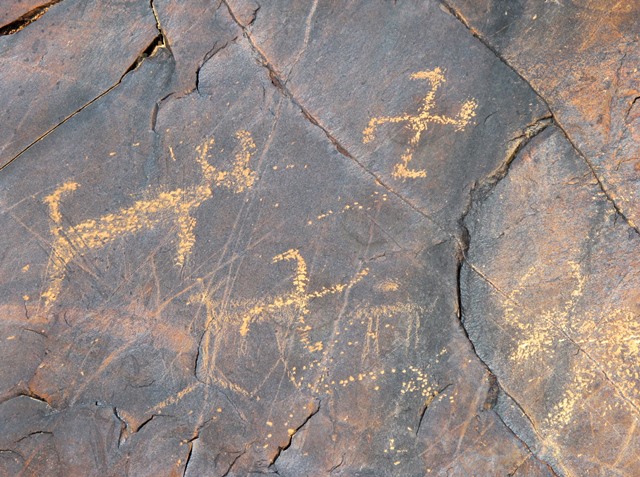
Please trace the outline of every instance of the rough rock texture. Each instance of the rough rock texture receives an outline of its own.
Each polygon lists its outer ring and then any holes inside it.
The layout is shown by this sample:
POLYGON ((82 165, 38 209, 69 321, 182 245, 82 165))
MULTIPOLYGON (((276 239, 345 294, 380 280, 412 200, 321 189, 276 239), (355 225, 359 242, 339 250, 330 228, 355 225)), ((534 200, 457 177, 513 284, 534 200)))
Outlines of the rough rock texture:
POLYGON ((632 226, 637 228, 640 223, 640 162, 640 3, 632 0, 550 0, 546 2, 494 0, 446 0, 449 7, 472 31, 521 75, 548 103, 558 124, 562 127, 579 154, 583 156, 620 212, 626 216, 632 226))
POLYGON ((16 31, 31 22, 36 20, 40 16, 52 5, 57 1, 35 0, 15 0, 13 1, 4 2, 0 7, 0 31, 4 34, 9 34, 16 31))
POLYGON ((582 21, 579 28, 553 6, 536 2, 319 2, 68 0, 47 3, 10 0, 0 7, 0 98, 6 119, 0 127, 0 226, 6 246, 0 264, 0 475, 192 476, 299 475, 373 476, 476 475, 637 475, 640 337, 633 166, 615 167, 637 154, 637 29, 638 9, 631 4, 609 9, 560 5, 582 21), (590 68, 612 66, 598 57, 619 50, 617 83, 584 79, 590 68), (530 37, 544 39, 548 48, 529 50, 530 37), (619 35, 606 35, 605 22, 617 24, 619 35))
POLYGON ((639 411, 638 368, 640 325, 636 318, 638 311, 638 265, 635 252, 639 245, 639 236, 618 215, 599 187, 588 167, 557 128, 553 127, 536 137, 520 154, 509 173, 466 219, 473 238, 462 273, 463 294, 467 297, 462 319, 480 357, 496 375, 505 393, 499 412, 524 441, 563 475, 600 475, 615 471, 628 476, 640 473, 637 452, 640 437, 635 424, 639 411))

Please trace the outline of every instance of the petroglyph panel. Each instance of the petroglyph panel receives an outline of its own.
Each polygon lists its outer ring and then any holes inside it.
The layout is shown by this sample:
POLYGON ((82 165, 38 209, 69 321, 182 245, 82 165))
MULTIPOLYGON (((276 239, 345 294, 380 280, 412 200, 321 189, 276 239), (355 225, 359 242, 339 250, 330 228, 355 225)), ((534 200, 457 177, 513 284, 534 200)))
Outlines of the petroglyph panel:
MULTIPOLYGON (((4 64, 5 144, 0 144, 0 227, 6 247, 0 255, 0 465, 0 475, 280 476, 638 475, 638 319, 637 234, 606 196, 586 163, 556 125, 558 119, 522 76, 482 43, 442 1, 312 2, 233 0, 135 3, 63 0, 19 21, 15 30, 0 29, 0 64, 4 64)), ((630 127, 619 144, 633 137, 632 84, 631 36, 626 32, 625 57, 610 56, 620 63, 612 106, 630 127)), ((612 24, 637 10, 612 4, 612 24)), ((10 12, 34 2, 8 0, 10 12)), ((592 6, 584 10, 587 19, 604 13, 592 6)), ((508 5, 504 28, 519 6, 508 5)), ((611 121, 612 138, 619 134, 619 120, 611 121)), ((617 150, 621 168, 632 164, 617 150)), ((535 7, 549 12, 557 2, 535 7)))
POLYGON ((422 135, 427 132, 430 123, 453 126, 456 131, 463 131, 476 114, 477 102, 473 99, 465 101, 462 105, 456 117, 450 117, 434 114, 433 110, 436 104, 436 94, 441 84, 446 81, 444 71, 438 67, 432 70, 422 71, 410 75, 411 80, 427 80, 430 84, 430 90, 421 102, 419 112, 413 115, 406 113, 395 116, 384 116, 371 118, 363 133, 363 143, 371 143, 375 138, 375 133, 377 128, 385 124, 404 124, 413 134, 409 139, 407 148, 401 157, 401 161, 394 166, 392 176, 397 179, 413 179, 426 177, 427 173, 424 169, 409 169, 409 163, 413 158, 414 152, 420 142, 422 135))
POLYGON ((540 135, 524 150, 508 176, 466 221, 477 241, 471 244, 463 274, 463 319, 478 352, 496 374, 504 389, 521 407, 522 414, 512 427, 562 475, 581 475, 585 472, 608 472, 612 469, 622 469, 630 476, 639 469, 633 451, 640 439, 637 429, 640 400, 638 389, 638 319, 637 292, 638 280, 636 252, 639 237, 619 217, 593 177, 558 129, 552 128, 540 135), (550 186, 542 190, 532 180, 541 173, 550 186), (511 209, 506 205, 524 201, 530 206, 525 209, 511 209), (515 250, 514 244, 526 237, 528 245, 515 250), (491 218, 484 214, 491 209, 491 218))

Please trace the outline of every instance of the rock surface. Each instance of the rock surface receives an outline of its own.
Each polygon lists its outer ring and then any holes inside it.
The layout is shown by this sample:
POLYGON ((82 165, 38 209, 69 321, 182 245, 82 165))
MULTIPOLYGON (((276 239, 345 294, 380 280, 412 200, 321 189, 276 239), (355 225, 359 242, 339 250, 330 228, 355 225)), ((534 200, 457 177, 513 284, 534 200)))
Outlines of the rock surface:
POLYGON ((609 10, 570 2, 425 1, 385 2, 125 1, 65 0, 45 3, 11 0, 0 6, 0 102, 7 118, 0 127, 0 228, 7 246, 0 258, 0 427, 0 475, 192 476, 299 475, 373 476, 476 475, 638 475, 639 330, 635 172, 638 81, 637 8, 620 2, 609 10), (545 42, 545 49, 531 49, 531 36, 545 42))

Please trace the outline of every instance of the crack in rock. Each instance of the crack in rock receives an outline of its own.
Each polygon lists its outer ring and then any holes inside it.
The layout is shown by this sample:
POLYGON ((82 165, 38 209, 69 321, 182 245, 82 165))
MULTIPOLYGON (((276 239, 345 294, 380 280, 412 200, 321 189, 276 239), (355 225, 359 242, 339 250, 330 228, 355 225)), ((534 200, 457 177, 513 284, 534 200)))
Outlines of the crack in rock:
POLYGON ((45 4, 37 7, 24 14, 17 19, 0 28, 0 36, 5 36, 14 34, 22 30, 32 23, 36 21, 40 18, 53 6, 63 1, 61 0, 53 0, 45 4))
POLYGON ((436 397, 440 396, 450 387, 454 385, 450 383, 438 390, 436 390, 424 404, 422 409, 420 415, 416 428, 415 435, 418 436, 421 427, 428 409, 430 409, 432 404, 436 397))
POLYGON ((290 431, 288 442, 283 446, 279 446, 276 453, 270 462, 270 467, 277 468, 276 462, 285 451, 290 448, 291 445, 296 434, 307 425, 308 422, 320 411, 321 407, 321 400, 318 400, 316 406, 301 424, 291 432, 290 431))
POLYGON ((173 54, 169 42, 168 38, 163 29, 160 21, 159 16, 153 2, 155 0, 149 0, 149 7, 150 7, 155 20, 156 25, 156 29, 158 30, 160 38, 160 43, 162 47, 166 47, 173 57, 173 54))
MULTIPOLYGON (((618 214, 633 230, 636 234, 640 235, 640 229, 630 220, 625 215, 607 189, 596 171, 596 167, 577 146, 562 124, 557 119, 549 103, 545 97, 533 87, 529 81, 514 67, 465 19, 463 15, 452 7, 447 0, 439 0, 444 10, 457 20, 485 47, 490 51, 503 63, 517 75, 521 80, 525 82, 544 104, 551 113, 555 124, 560 130, 576 152, 588 166, 597 182, 599 187, 618 214)), ((632 104, 635 103, 635 99, 632 104)))
POLYGON ((496 186, 508 173, 511 165, 518 155, 529 143, 534 138, 550 126, 556 124, 552 115, 550 114, 541 117, 531 124, 525 126, 521 133, 517 136, 509 141, 511 145, 506 157, 503 162, 499 164, 497 168, 488 175, 475 183, 472 187, 468 204, 459 222, 464 231, 466 238, 464 252, 466 253, 468 246, 468 232, 464 223, 466 218, 476 203, 481 203, 491 192, 496 186))
MULTIPOLYGON (((458 325, 466 338, 473 353, 488 373, 489 385, 487 396, 483 405, 484 410, 491 410, 516 439, 521 442, 532 456, 551 470, 550 464, 543 460, 532 451, 529 446, 504 420, 495 408, 500 393, 504 393, 515 404, 530 423, 533 430, 540 441, 545 441, 537 430, 531 418, 524 409, 503 386, 489 366, 478 353, 465 325, 463 300, 461 288, 461 276, 462 268, 465 264, 475 271, 475 267, 467 261, 466 254, 472 239, 465 222, 471 211, 485 200, 495 188, 508 174, 512 165, 519 154, 534 138, 555 122, 552 115, 546 115, 523 129, 522 133, 510 141, 515 143, 503 162, 491 173, 474 185, 471 190, 468 206, 464 212, 459 222, 460 226, 463 231, 463 238, 464 246, 459 252, 456 277, 458 325)), ((502 294, 504 293, 492 283, 488 282, 502 294)), ((484 275, 479 275, 484 279, 484 275)))
POLYGON ((115 84, 111 86, 94 98, 67 116, 49 129, 25 147, 17 154, 6 162, 0 169, 0 172, 21 156, 36 144, 48 136, 65 123, 91 105, 105 96, 119 86, 127 75, 139 68, 146 58, 155 56, 160 48, 165 48, 163 41, 163 35, 159 33, 140 54, 132 64, 128 67, 115 84))

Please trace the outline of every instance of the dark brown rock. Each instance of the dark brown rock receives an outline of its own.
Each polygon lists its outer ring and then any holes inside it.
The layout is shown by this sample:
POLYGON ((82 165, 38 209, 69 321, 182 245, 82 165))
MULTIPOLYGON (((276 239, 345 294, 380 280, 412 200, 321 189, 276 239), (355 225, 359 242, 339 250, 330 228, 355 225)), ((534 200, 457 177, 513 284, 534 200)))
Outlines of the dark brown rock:
POLYGON ((545 98, 556 119, 591 166, 609 195, 635 228, 640 222, 640 187, 638 180, 640 149, 640 84, 638 70, 640 66, 640 3, 632 1, 621 2, 610 0, 595 2, 566 1, 562 0, 539 2, 488 0, 447 0, 468 26, 497 52, 545 98))
POLYGON ((201 0, 186 2, 178 2, 167 0, 156 0, 152 5, 160 29, 176 63, 176 91, 177 95, 193 92, 198 86, 199 69, 201 65, 239 36, 240 30, 232 19, 222 1, 201 0))
POLYGON ((579 475, 615 469, 633 476, 635 372, 621 356, 634 352, 634 338, 621 341, 594 325, 601 316, 633 337, 634 230, 618 217, 588 167, 554 122, 543 98, 437 2, 281 2, 225 1, 128 3, 63 0, 19 32, 3 37, 8 89, 0 97, 17 112, 6 124, 5 166, 0 170, 0 227, 13 250, 0 255, 0 354, 11 366, 0 369, 0 472, 32 475, 240 476, 245 475, 579 475), (71 55, 76 59, 58 67, 67 75, 88 71, 82 95, 76 80, 60 88, 50 103, 15 100, 22 84, 32 85, 34 99, 45 97, 54 85, 47 69, 20 82, 14 55, 27 55, 42 36, 53 35, 38 54, 71 55), (492 286, 512 292, 519 285, 528 307, 508 312, 492 286), (593 395, 593 409, 560 408, 568 393, 586 401, 593 395), (516 362, 510 357, 540 335, 539 353, 516 362), (528 287, 530 266, 536 269, 541 292, 528 287), (91 23, 92 29, 68 29, 78 16, 91 23), (609 295, 623 312, 611 314, 603 303, 609 295), (622 440, 606 426, 627 429, 622 440), (543 315, 554 327, 539 326, 538 313, 543 315), (557 328, 575 341, 559 341, 557 328), (542 371, 549 374, 535 382, 527 379, 542 371))
POLYGON ((0 38, 0 81, 3 85, 3 93, 0 99, 0 109, 5 113, 0 128, 0 167, 11 161, 41 137, 49 133, 68 118, 119 83, 124 73, 134 65, 138 57, 151 45, 157 35, 153 13, 147 3, 133 0, 118 3, 98 1, 65 0, 50 7, 40 19, 14 34, 0 38))
POLYGON ((534 139, 521 153, 508 174, 482 202, 476 205, 466 220, 472 239, 463 273, 463 321, 478 354, 495 373, 503 389, 519 405, 501 401, 497 409, 514 431, 561 475, 603 475, 616 468, 626 475, 639 473, 635 452, 640 436, 636 428, 638 413, 638 380, 637 261, 638 235, 620 217, 600 189, 594 176, 560 131, 555 126, 534 139))

